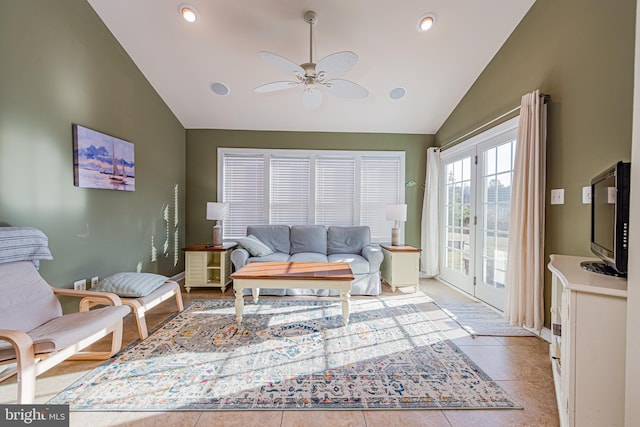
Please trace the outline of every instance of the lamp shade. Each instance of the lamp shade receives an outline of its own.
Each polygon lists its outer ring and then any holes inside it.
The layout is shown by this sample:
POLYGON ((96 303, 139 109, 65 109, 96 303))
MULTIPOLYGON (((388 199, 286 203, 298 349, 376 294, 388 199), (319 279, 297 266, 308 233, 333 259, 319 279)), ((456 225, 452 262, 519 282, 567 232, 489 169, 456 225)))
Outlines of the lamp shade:
POLYGON ((406 221, 407 217, 407 204, 396 204, 394 205, 387 205, 385 214, 386 220, 398 221, 402 221, 402 222, 406 221))
POLYGON ((208 201, 206 211, 206 220, 223 220, 228 217, 229 209, 229 203, 209 202, 208 201))

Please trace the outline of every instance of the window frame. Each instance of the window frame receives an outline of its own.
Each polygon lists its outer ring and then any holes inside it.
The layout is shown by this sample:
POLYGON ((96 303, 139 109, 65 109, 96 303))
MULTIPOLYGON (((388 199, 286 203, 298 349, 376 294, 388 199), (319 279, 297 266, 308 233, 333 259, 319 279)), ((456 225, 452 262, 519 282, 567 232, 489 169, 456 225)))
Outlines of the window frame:
MULTIPOLYGON (((317 158, 337 158, 354 159, 354 196, 361 193, 362 164, 364 159, 381 158, 396 158, 398 163, 397 201, 392 202, 404 204, 405 200, 406 152, 402 151, 367 151, 345 150, 316 150, 294 149, 262 149, 217 147, 217 200, 224 202, 224 164, 225 156, 263 156, 264 164, 264 176, 263 185, 264 189, 263 214, 265 224, 270 224, 270 201, 271 175, 270 166, 272 157, 279 158, 285 157, 290 158, 309 158, 311 167, 310 176, 311 185, 310 194, 310 223, 315 223, 318 214, 316 207, 316 188, 317 158)), ((354 225, 361 224, 361 197, 356 197, 353 209, 354 225)), ((375 236, 372 232, 372 242, 377 243, 390 241, 392 221, 385 221, 389 223, 387 229, 390 236, 375 236)), ((231 239, 238 237, 225 235, 224 238, 231 239)))

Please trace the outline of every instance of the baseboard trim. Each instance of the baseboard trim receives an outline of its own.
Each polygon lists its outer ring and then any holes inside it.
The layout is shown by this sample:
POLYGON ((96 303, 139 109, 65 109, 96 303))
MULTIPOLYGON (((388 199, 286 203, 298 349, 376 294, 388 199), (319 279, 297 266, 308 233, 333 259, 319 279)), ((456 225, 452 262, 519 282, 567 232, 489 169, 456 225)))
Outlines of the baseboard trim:
POLYGON ((548 328, 544 327, 542 330, 540 335, 539 336, 546 341, 550 343, 551 343, 551 336, 552 338, 551 330, 548 328))

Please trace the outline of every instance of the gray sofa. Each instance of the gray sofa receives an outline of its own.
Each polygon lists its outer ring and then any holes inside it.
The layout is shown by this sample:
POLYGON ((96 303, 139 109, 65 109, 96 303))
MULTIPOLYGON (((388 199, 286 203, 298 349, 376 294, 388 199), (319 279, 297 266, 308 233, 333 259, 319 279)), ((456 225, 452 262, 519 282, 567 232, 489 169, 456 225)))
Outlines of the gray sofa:
MULTIPOLYGON (((355 277, 351 286, 351 295, 377 295, 381 294, 380 275, 380 266, 384 257, 379 246, 370 244, 370 231, 368 226, 357 226, 347 227, 312 225, 289 226, 285 225, 257 225, 247 227, 247 235, 253 235, 274 251, 270 255, 254 257, 245 248, 237 248, 230 255, 236 271, 248 263, 255 262, 348 262, 355 277)), ((260 289, 261 295, 305 295, 328 296, 339 295, 339 291, 323 289, 260 289)), ((245 288, 245 294, 251 291, 245 288)))

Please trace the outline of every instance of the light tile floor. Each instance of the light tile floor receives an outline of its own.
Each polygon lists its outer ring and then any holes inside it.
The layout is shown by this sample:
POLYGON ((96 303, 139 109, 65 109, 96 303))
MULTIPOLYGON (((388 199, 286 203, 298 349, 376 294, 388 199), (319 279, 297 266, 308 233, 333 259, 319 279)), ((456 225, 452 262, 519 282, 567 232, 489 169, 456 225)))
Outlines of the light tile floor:
MULTIPOLYGON (((168 427, 207 426, 258 426, 263 427, 364 426, 368 427, 411 426, 455 427, 460 426, 559 426, 552 374, 548 354, 548 343, 537 337, 471 337, 426 298, 418 304, 464 352, 517 401, 523 406, 523 410, 468 410, 322 411, 169 412, 71 412, 71 426, 158 426, 168 427)), ((36 388, 36 403, 44 403, 101 362, 69 361, 56 367, 38 378, 36 388)), ((466 296, 437 281, 422 279, 420 290, 437 302, 463 302, 469 300, 466 296)), ((165 320, 175 309, 173 301, 167 301, 147 314, 149 329, 165 320)), ((193 288, 189 294, 182 292, 185 304, 194 299, 211 298, 232 298, 231 288, 224 295, 218 290, 193 288)), ((0 403, 15 403, 17 388, 14 377, 0 384, 0 403)), ((125 320, 124 343, 131 343, 138 338, 134 320, 130 315, 125 320)), ((397 298, 409 289, 399 288, 394 295, 388 286, 383 285, 383 296, 397 298)))

